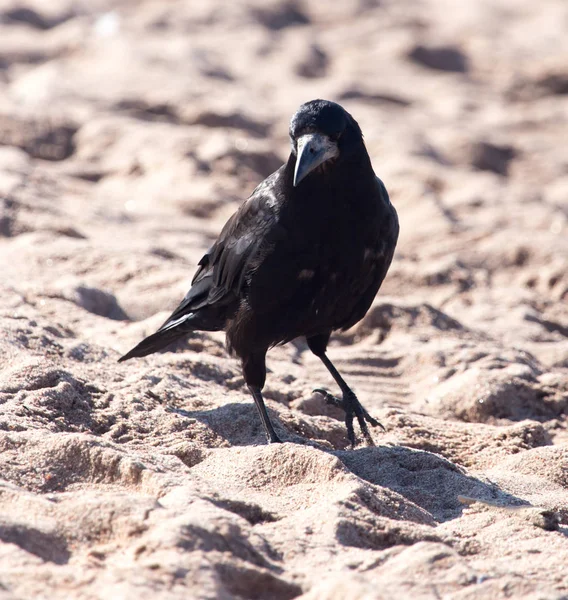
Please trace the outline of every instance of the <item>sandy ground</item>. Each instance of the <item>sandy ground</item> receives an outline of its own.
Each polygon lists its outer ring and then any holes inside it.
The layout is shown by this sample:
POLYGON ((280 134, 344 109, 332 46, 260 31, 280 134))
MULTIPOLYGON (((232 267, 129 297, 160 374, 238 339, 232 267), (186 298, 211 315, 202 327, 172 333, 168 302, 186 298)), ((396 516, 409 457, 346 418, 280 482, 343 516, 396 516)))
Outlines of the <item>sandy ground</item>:
POLYGON ((272 600, 499 598, 561 599, 568 595, 568 193, 568 5, 565 0, 488 0, 479 2, 370 0, 284 2, 199 0, 37 0, 27 3, 0 1, 0 598, 106 599, 186 598, 272 600), (335 337, 329 353, 368 409, 386 425, 387 433, 375 432, 377 447, 348 449, 341 417, 310 392, 315 387, 335 388, 326 370, 301 342, 271 351, 266 397, 277 431, 288 443, 269 447, 235 361, 225 354, 222 334, 196 334, 173 351, 118 365, 117 358, 160 324, 185 293, 196 264, 236 206, 288 155, 287 123, 299 104, 316 96, 340 101, 360 121, 377 174, 384 179, 401 218, 401 239, 390 274, 367 317, 351 331, 335 337))

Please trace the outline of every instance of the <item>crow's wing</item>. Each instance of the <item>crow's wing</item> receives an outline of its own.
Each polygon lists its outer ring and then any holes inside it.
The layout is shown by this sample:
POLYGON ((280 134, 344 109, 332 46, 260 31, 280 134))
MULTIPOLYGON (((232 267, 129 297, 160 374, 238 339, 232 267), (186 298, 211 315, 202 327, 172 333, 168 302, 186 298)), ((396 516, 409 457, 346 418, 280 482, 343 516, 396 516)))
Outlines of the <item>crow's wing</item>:
POLYGON ((387 274, 393 258, 399 234, 399 222, 396 210, 390 201, 389 195, 384 184, 380 178, 376 177, 378 193, 377 200, 383 207, 383 213, 381 219, 380 226, 377 231, 377 238, 373 248, 374 251, 366 262, 365 267, 370 276, 366 288, 358 299, 351 313, 339 327, 343 330, 348 329, 362 319, 370 307, 387 274))
POLYGON ((189 291, 179 305, 156 332, 146 338, 119 360, 126 360, 135 356, 144 356, 161 349, 180 337, 194 330, 220 330, 224 328, 226 321, 237 310, 247 270, 252 258, 257 255, 267 237, 268 232, 277 225, 277 214, 280 198, 278 181, 283 175, 283 166, 259 185, 224 226, 216 242, 200 260, 189 291))
MULTIPOLYGON (((278 182, 283 172, 282 167, 258 186, 248 198, 226 223, 215 243, 201 259, 192 281, 192 286, 180 304, 162 326, 161 330, 184 319, 189 313, 197 313, 201 310, 209 308, 229 309, 239 298, 248 264, 261 247, 269 230, 276 224, 277 210, 279 205, 278 182)), ((226 310, 220 310, 224 317, 218 328, 222 330, 226 316, 226 310)), ((196 329, 200 328, 196 322, 196 329)))

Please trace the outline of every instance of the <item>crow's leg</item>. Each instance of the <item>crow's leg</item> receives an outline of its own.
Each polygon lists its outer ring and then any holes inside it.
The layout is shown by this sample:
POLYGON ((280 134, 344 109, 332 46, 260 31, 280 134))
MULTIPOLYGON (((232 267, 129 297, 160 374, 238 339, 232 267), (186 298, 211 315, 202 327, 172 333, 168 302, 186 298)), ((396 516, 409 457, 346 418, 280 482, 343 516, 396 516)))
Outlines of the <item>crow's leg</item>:
POLYGON ((266 351, 249 355, 242 359, 243 369, 243 375, 246 383, 252 395, 259 413, 266 435, 268 443, 282 443, 275 431, 269 418, 261 391, 264 385, 266 377, 266 372, 265 359, 266 351))
POLYGON ((249 389, 253 397, 266 433, 268 443, 281 443, 280 439, 276 433, 272 425, 265 406, 262 394, 260 389, 250 386, 249 389))
POLYGON ((319 357, 330 373, 340 388, 342 393, 342 399, 337 398, 325 390, 321 389, 313 390, 322 394, 327 402, 335 405, 345 411, 346 415, 345 421, 347 430, 348 438, 353 448, 356 443, 356 439, 353 424, 354 418, 357 418, 358 423, 362 433, 368 445, 375 446, 374 442, 368 428, 367 423, 375 427, 378 426, 384 428, 381 423, 372 417, 361 404, 355 394, 347 384, 328 357, 325 352, 329 335, 312 338, 307 338, 308 345, 314 354, 319 357))

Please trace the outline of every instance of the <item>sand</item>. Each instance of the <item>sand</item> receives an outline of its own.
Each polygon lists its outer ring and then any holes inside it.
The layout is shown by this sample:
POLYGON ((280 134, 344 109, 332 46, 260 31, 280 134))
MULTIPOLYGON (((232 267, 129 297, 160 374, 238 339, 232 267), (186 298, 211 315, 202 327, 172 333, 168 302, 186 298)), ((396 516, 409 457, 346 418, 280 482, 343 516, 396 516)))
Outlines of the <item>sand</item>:
POLYGON ((566 0, 455 3, 447 0, 325 2, 154 0, 126 1, 0 1, 0 599, 210 599, 283 600, 479 598, 558 599, 568 596, 568 154, 568 37, 566 0), (266 398, 269 412, 285 444, 269 446, 235 360, 225 354, 223 334, 196 333, 169 352, 117 365, 118 357, 161 324, 186 291, 196 264, 240 202, 288 156, 287 122, 300 103, 318 96, 340 101, 360 122, 375 169, 387 185, 401 220, 401 239, 387 280, 363 322, 333 339, 329 355, 386 431, 373 431, 377 447, 348 448, 342 416, 311 391, 320 386, 337 393, 329 374, 301 341, 270 351, 266 398))

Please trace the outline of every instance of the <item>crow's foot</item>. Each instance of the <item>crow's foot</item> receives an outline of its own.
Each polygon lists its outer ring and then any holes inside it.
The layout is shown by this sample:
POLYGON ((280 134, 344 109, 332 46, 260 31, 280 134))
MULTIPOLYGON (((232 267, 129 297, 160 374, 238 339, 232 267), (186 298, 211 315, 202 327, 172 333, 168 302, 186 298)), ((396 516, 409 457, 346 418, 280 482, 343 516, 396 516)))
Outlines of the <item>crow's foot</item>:
POLYGON ((362 405, 354 393, 350 390, 346 391, 341 399, 334 396, 326 390, 319 388, 313 391, 322 395, 327 403, 336 406, 344 411, 346 415, 345 420, 348 438, 353 449, 356 444, 356 440, 353 423, 355 417, 356 417, 363 436, 368 446, 376 446, 368 428, 367 423, 374 427, 378 426, 385 430, 384 426, 370 415, 362 405))

